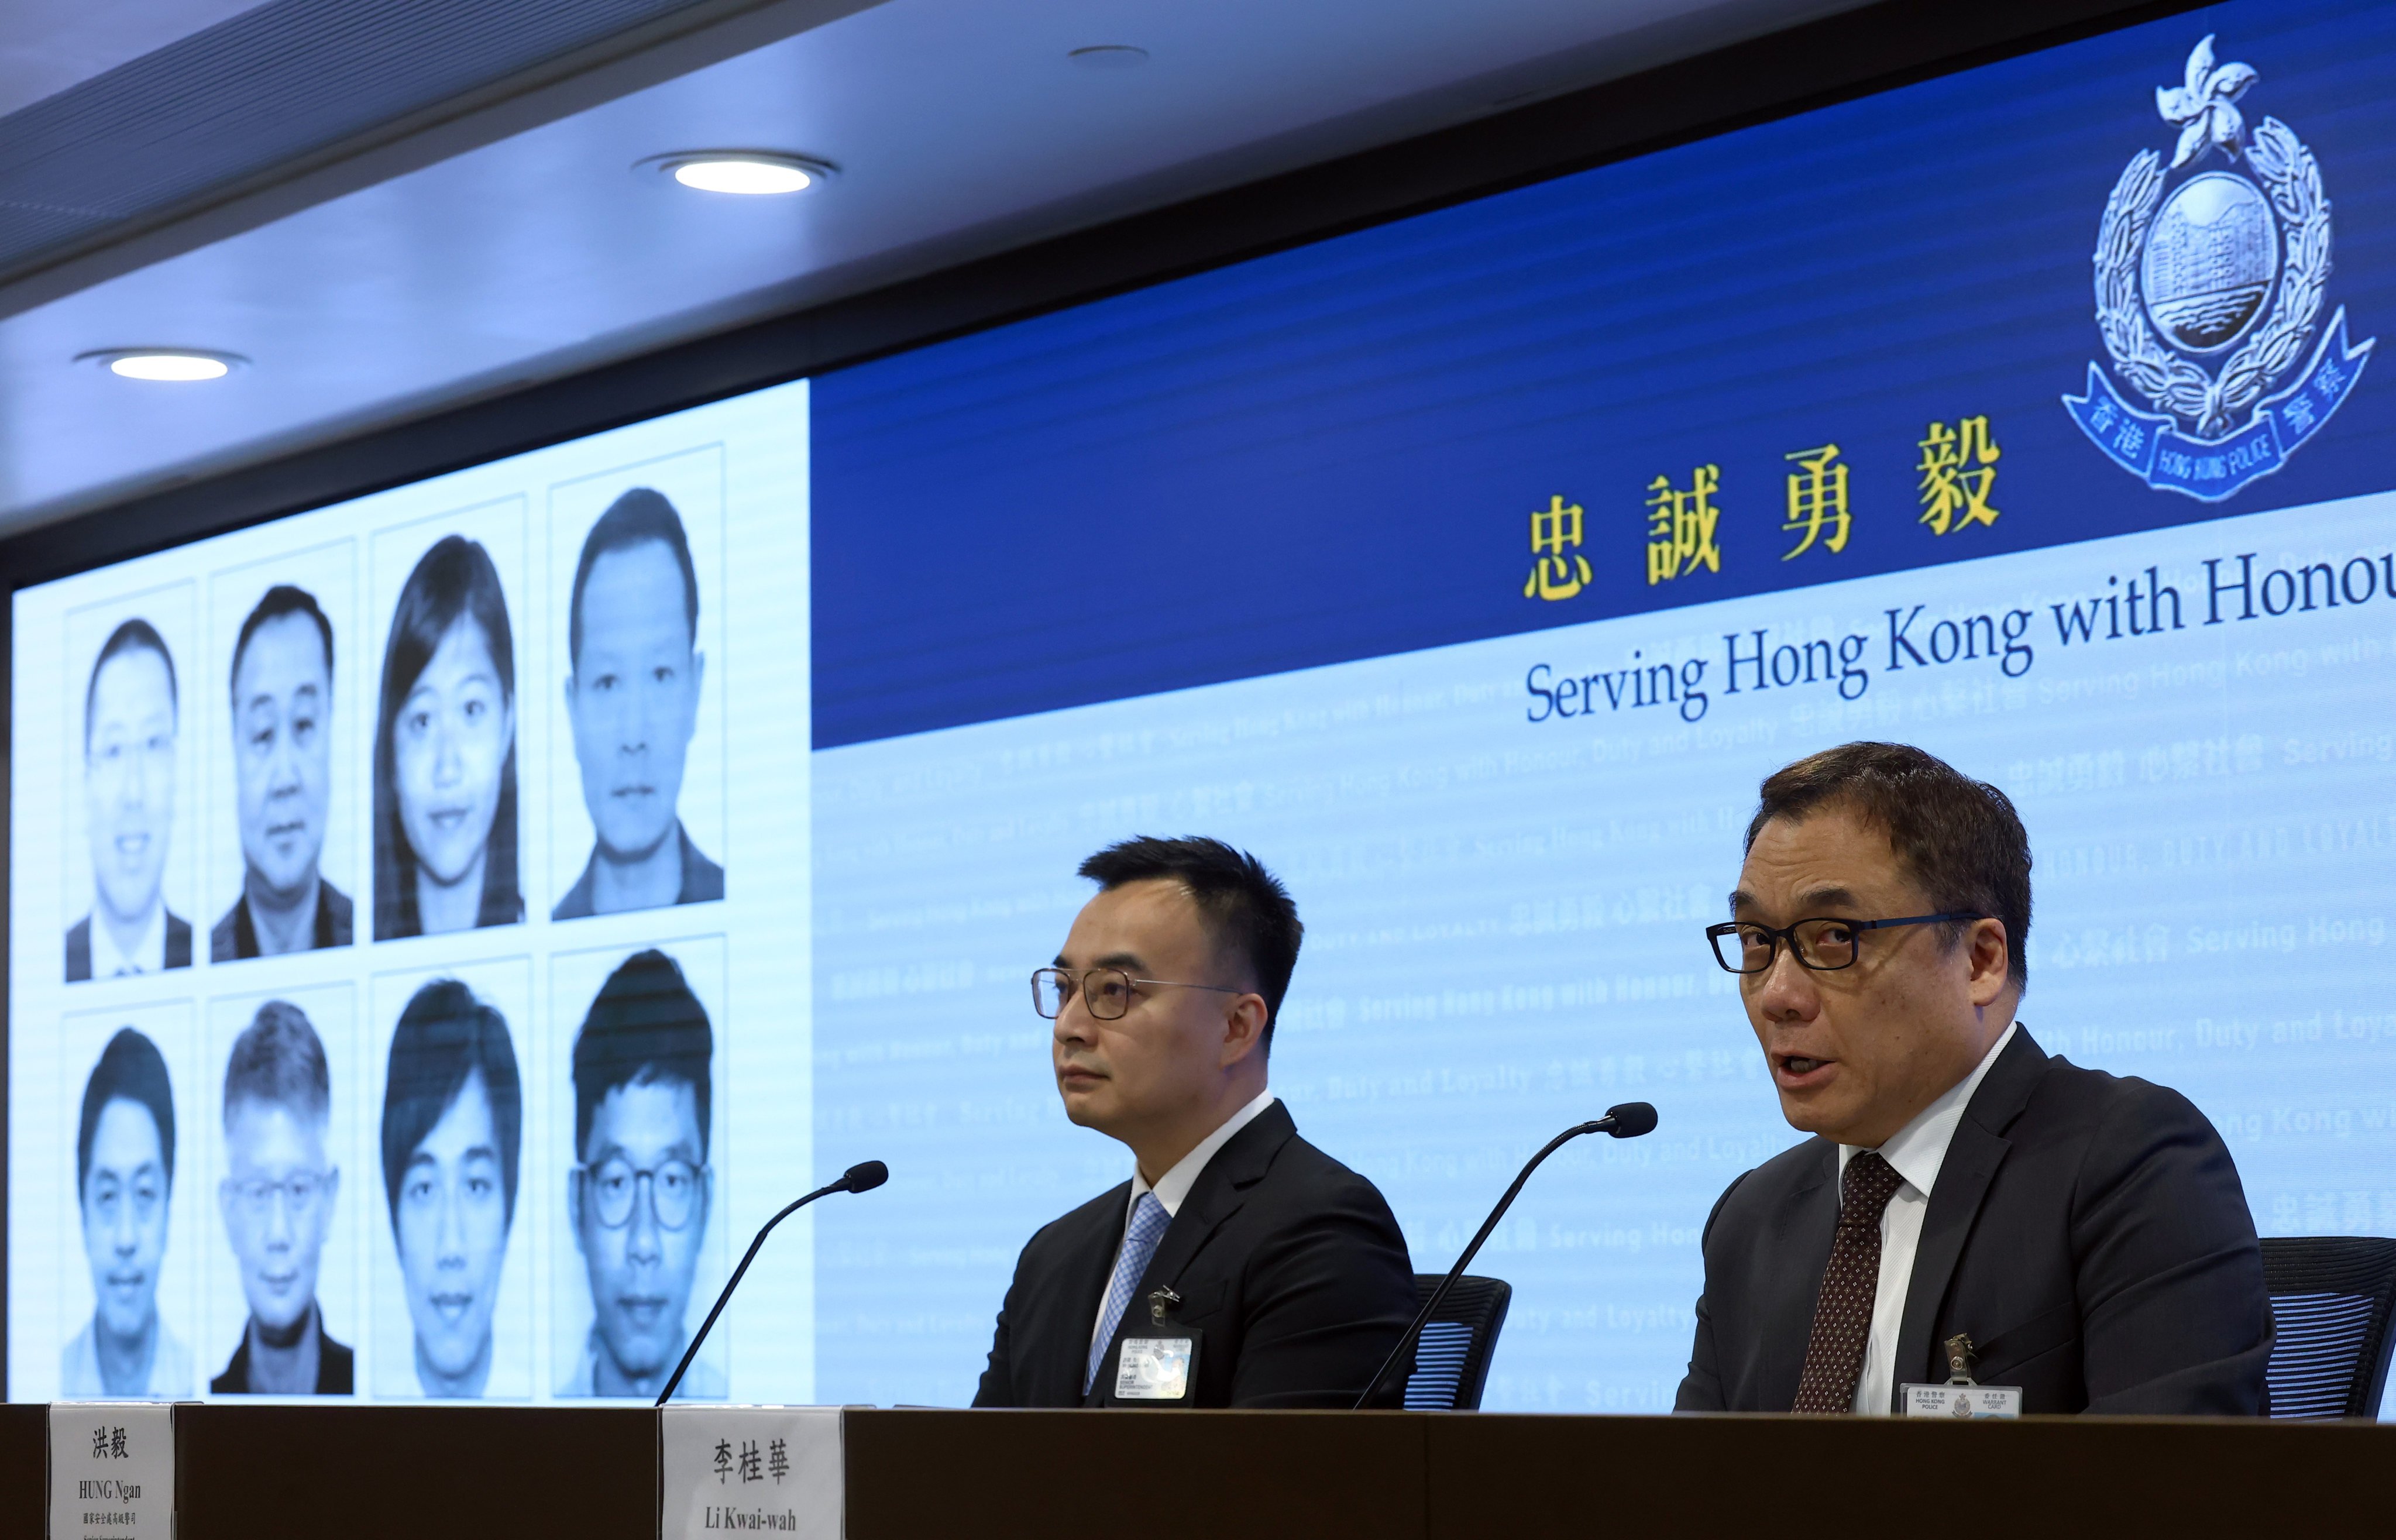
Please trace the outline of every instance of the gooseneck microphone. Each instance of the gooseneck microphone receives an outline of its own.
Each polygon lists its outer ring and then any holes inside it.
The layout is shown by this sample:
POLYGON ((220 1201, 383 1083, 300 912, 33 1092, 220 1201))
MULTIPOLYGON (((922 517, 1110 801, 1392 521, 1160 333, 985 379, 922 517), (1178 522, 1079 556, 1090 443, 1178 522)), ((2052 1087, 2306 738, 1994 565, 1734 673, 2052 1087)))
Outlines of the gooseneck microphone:
POLYGON ((680 1385, 704 1340, 770 1233, 784 1218, 821 1197, 839 1192, 861 1193, 885 1184, 889 1175, 887 1166, 878 1160, 854 1164, 834 1182, 804 1196, 779 1210, 761 1228, 719 1295, 654 1404, 662 1408, 680 1385))
POLYGON ((1604 1133, 1616 1138, 1636 1137, 1651 1132, 1657 1125, 1657 1114, 1651 1103, 1636 1102, 1616 1106, 1600 1119, 1576 1125, 1558 1135, 1534 1155, 1517 1175, 1444 1278, 1431 1295, 1357 1401, 1354 1409, 1363 1410, 1403 1361, 1423 1329, 1511 1206, 1535 1170, 1553 1152, 1571 1140, 1589 1134, 1604 1133))

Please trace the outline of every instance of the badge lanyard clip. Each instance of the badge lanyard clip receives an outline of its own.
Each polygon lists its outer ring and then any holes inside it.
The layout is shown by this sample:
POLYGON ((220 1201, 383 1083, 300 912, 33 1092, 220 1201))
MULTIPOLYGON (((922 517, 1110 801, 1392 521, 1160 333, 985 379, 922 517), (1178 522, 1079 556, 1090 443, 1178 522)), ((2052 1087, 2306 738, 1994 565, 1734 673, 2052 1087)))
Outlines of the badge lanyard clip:
POLYGON ((1976 1387, 1977 1383, 1971 1374, 1977 1359, 1976 1346, 1968 1334, 1959 1333, 1948 1338, 1943 1345, 1950 1373, 1949 1385, 1976 1387))

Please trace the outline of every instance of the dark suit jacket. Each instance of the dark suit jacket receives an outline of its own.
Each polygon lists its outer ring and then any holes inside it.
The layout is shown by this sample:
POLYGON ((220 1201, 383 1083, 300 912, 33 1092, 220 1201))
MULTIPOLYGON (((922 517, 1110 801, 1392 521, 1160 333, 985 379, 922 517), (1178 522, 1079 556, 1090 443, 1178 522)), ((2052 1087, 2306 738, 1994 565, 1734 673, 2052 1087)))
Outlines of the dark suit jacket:
MULTIPOLYGON (((2022 1387, 2026 1414, 2261 1414, 2273 1335, 2256 1233, 2230 1156, 2210 1122, 2177 1092, 2050 1059, 2022 1029, 1991 1067, 1960 1120, 1928 1202, 1896 1352, 1897 1383, 1947 1380, 1940 1343, 1966 1332, 1978 1347, 1977 1381, 2022 1387)), ((1697 1305, 1694 1354, 1676 1401, 1678 1410, 1787 1412, 1793 1405, 1840 1201, 1838 1145, 1817 1135, 1744 1175, 1720 1199, 1704 1232, 1705 1291, 1697 1305)))
MULTIPOLYGON (((319 1328, 319 1370, 314 1395, 353 1395, 353 1349, 332 1339, 319 1328)), ((209 1391, 215 1395, 249 1394, 249 1330, 246 1322, 240 1343, 223 1373, 210 1381, 209 1391)))
MULTIPOLYGON (((257 958, 261 954, 246 891, 211 930, 211 962, 257 958)), ((352 900, 328 882, 319 879, 319 899, 313 926, 311 950, 351 945, 353 937, 353 909, 352 900)))
MULTIPOLYGON (((1413 1318, 1416 1295, 1412 1267, 1400 1228, 1375 1186, 1299 1137, 1285 1106, 1276 1101, 1227 1142, 1205 1165, 1158 1245, 1116 1335, 1149 1333, 1148 1294, 1168 1284, 1184 1301, 1174 1319, 1202 1331, 1194 1403, 1203 1407, 1346 1407, 1352 1404, 1413 1318)), ((1024 1249, 997 1322, 994 1343, 973 1405, 980 1407, 1065 1407, 1111 1404, 1113 1344, 1088 1397, 1081 1392, 1092 1333, 1127 1217, 1131 1184, 1127 1182, 1040 1229, 1024 1249)))
MULTIPOLYGON (((65 939, 65 981, 72 983, 91 979, 91 917, 87 915, 70 928, 65 939)), ((190 923, 167 910, 165 915, 164 967, 168 970, 190 967, 193 958, 193 933, 190 923)))
MULTIPOLYGON (((675 905, 722 900, 725 896, 725 870, 704 856, 677 820, 676 831, 683 874, 675 905)), ((593 916, 596 851, 595 846, 579 877, 552 910, 552 922, 593 916)))

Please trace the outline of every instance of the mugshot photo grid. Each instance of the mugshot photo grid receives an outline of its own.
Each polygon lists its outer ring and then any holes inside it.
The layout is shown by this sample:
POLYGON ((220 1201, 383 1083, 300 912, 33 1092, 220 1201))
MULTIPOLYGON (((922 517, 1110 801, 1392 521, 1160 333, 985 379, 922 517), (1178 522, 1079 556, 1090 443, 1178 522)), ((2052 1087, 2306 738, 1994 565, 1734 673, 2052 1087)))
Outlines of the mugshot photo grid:
MULTIPOLYGON (((59 1281, 58 1389, 96 1396, 619 1397, 663 1377, 725 1274, 724 936, 648 944, 641 933, 679 908, 723 899, 726 807, 721 657, 724 446, 714 444, 405 521, 294 521, 287 545, 69 611, 63 650, 78 662, 61 782, 76 813, 60 891, 71 926, 61 980, 86 981, 96 951, 117 995, 140 981, 179 993, 68 1018, 59 1044, 74 1107, 97 1075, 102 1100, 68 1131, 70 1260, 59 1281), (570 1133, 542 1150, 552 1097, 571 1129, 573 1047, 587 1015, 646 1042, 642 1004, 600 1001, 604 984, 637 958, 660 966, 687 1009, 670 1010, 668 1157, 631 1172, 641 1215, 620 1227, 573 1217, 582 1177, 570 1133), (572 795, 571 849, 547 860, 547 820, 524 810, 523 789, 554 783, 572 795), (579 998, 548 1028, 549 934, 570 920, 586 945, 553 958, 579 998), (527 928, 539 955, 494 958, 484 946, 444 964, 460 934, 527 928), (598 872, 663 852, 672 877, 659 897, 598 872), (406 1007, 433 1023, 394 1060, 406 1007), (533 551, 555 553, 553 581, 527 588, 533 551), (632 1238, 604 1268, 588 1257, 619 1231, 632 1238), (664 1233, 672 1255, 655 1278, 645 1238, 664 1233), (496 1190, 498 1224, 474 1203, 496 1190)), ((624 1061, 598 1094, 601 1129, 660 1074, 660 1064, 624 1061)), ((728 1333, 720 1333, 681 1393, 723 1397, 728 1333)))

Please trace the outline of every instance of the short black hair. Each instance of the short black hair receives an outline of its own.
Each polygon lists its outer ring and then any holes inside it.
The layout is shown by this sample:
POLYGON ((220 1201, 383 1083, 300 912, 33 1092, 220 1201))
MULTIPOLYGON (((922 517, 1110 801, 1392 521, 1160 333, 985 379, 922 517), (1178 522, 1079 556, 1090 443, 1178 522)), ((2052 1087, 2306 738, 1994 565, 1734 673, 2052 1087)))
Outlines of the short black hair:
POLYGON ((611 1092, 628 1085, 680 1082, 693 1090, 702 1161, 708 1149, 711 1116, 711 1069, 713 1042, 711 1022, 675 962, 654 948, 631 956, 610 975, 588 1010, 572 1049, 572 1076, 576 1093, 575 1154, 578 1161, 588 1160, 590 1133, 599 1107, 611 1092))
POLYGON ((569 667, 578 666, 583 631, 582 610, 585 586, 597 561, 604 554, 651 540, 663 544, 677 563, 684 584, 686 616, 691 640, 695 645, 699 602, 695 565, 679 514, 668 498, 650 487, 632 487, 617 498, 593 524, 584 541, 572 587, 569 609, 569 667))
MULTIPOLYGON (((228 674, 229 696, 237 691, 237 675, 246 650, 256 632, 270 621, 292 616, 304 616, 313 621, 321 640, 329 690, 334 672, 334 642, 331 625, 313 595, 294 585, 278 584, 269 589, 246 617, 238 633, 228 674)), ((237 712, 240 705, 236 695, 233 702, 237 712)))
POLYGON ((1304 928, 1287 889, 1253 856, 1210 837, 1187 836, 1177 839, 1138 836, 1109 846, 1083 861, 1078 874, 1098 882, 1104 891, 1142 880, 1167 880, 1183 886, 1209 924, 1217 946, 1236 950, 1245 959, 1269 1010, 1261 1042, 1269 1055, 1278 1014, 1300 950, 1304 928))
MULTIPOLYGON (((2003 924, 2009 949, 2009 977, 2018 993, 2027 986, 2027 944, 2031 916, 2031 855, 2025 828, 2009 798, 1993 785, 1972 779, 1918 747, 1860 740, 1817 752, 1776 771, 1762 783, 1760 803, 1747 830, 1744 848, 1750 851, 1767 821, 1777 817, 1798 821, 1823 806, 1844 807, 1887 836, 1902 866, 1922 889, 1935 912, 1966 911, 1996 919, 2003 924)), ((1963 936, 1962 922, 1939 926, 1950 947, 1963 936)))
POLYGON ((523 1103, 517 1065, 507 1024, 501 1015, 456 979, 437 979, 419 988, 401 1014, 391 1045, 381 1124, 381 1155, 389 1204, 393 1223, 406 1171, 417 1149, 447 1111, 473 1075, 480 1072, 489 1102, 500 1155, 507 1216, 511 1222, 517 1191, 523 1103))
POLYGON ((176 1126, 170 1081, 163 1055, 151 1039, 130 1026, 120 1029, 109 1041, 87 1081, 82 1106, 77 1151, 79 1196, 88 1179, 98 1122, 108 1103, 122 1098, 150 1112, 159 1136, 167 1182, 171 1188, 175 1163, 176 1126))
POLYGON ((273 1000, 263 1004, 235 1041, 229 1056, 224 1083, 222 1115, 229 1129, 237 1106, 245 1102, 283 1109, 315 1122, 327 1119, 330 1104, 328 1069, 320 1038, 303 1011, 287 1002, 273 1000))
POLYGON ((87 682, 85 723, 87 752, 89 747, 98 679, 105 665, 117 657, 140 649, 154 651, 167 670, 170 698, 180 719, 179 692, 175 666, 169 650, 158 631, 145 619, 135 617, 121 622, 106 640, 94 661, 87 682))

